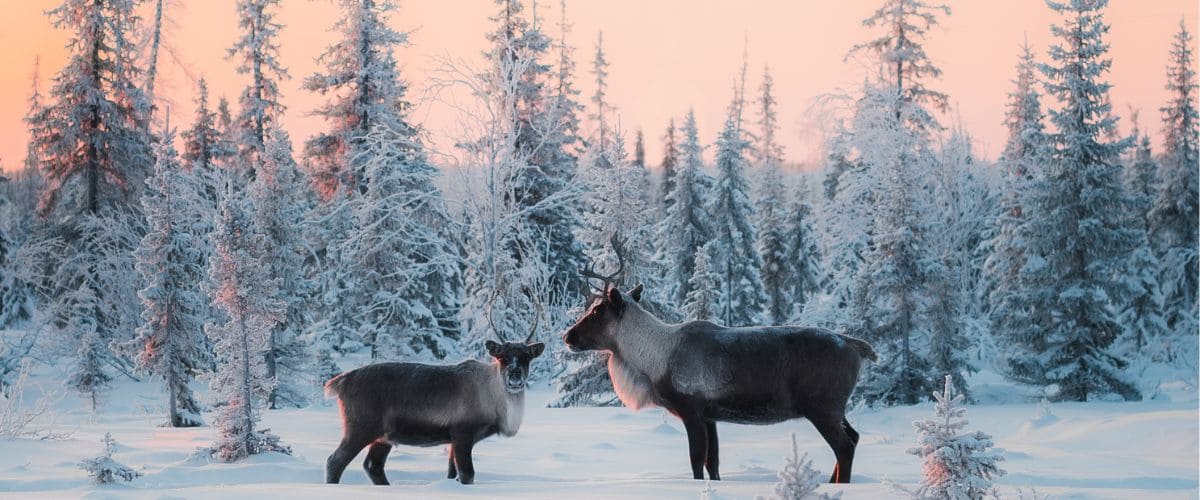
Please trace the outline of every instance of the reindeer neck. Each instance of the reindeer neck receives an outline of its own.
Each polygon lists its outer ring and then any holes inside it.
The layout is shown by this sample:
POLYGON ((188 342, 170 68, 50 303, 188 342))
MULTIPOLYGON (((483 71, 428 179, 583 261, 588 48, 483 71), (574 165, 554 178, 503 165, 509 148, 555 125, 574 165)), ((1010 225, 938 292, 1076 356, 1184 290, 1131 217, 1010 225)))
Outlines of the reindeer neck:
POLYGON ((616 338, 617 350, 613 353, 623 364, 656 380, 665 371, 667 363, 679 340, 676 333, 680 325, 667 324, 643 309, 635 303, 629 303, 623 315, 616 338))

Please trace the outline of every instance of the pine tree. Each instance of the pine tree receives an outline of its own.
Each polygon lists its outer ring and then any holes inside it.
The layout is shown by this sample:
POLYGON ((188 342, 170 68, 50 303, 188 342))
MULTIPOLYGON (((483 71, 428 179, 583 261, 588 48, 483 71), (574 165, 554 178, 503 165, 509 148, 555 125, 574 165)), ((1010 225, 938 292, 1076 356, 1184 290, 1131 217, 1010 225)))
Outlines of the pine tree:
POLYGON ((202 78, 198 81, 196 104, 196 115, 192 127, 182 133, 184 148, 182 156, 187 166, 203 187, 202 200, 215 210, 219 193, 218 182, 218 168, 236 154, 235 148, 218 128, 218 114, 208 107, 209 94, 206 80, 202 78))
POLYGON ((910 449, 908 453, 923 458, 923 478, 920 488, 910 496, 916 498, 934 500, 975 500, 998 496, 992 481, 1005 473, 997 464, 1004 459, 998 452, 989 450, 993 445, 992 437, 980 431, 960 433, 968 423, 965 417, 964 396, 956 392, 951 377, 947 375, 943 390, 932 392, 935 399, 935 418, 913 422, 918 435, 918 446, 910 449))
POLYGON ((69 307, 67 320, 62 330, 78 338, 78 342, 74 365, 72 367, 67 384, 89 400, 90 410, 93 415, 98 411, 103 393, 111 387, 112 377, 105 369, 105 363, 111 356, 98 325, 94 310, 98 307, 97 299, 90 286, 84 286, 67 293, 68 297, 62 302, 69 307))
POLYGON ((1024 284, 1019 274, 1027 259, 1028 245, 1022 227, 1028 215, 1028 192, 1036 175, 1040 176, 1042 167, 1046 160, 1049 145, 1043 125, 1043 114, 1038 89, 1037 64, 1031 47, 1025 42, 1016 69, 1015 90, 1009 93, 1005 124, 1008 130, 1008 137, 999 162, 1002 167, 1003 182, 995 225, 995 234, 988 243, 990 254, 984 264, 985 275, 988 282, 990 308, 989 313, 993 333, 997 338, 1012 339, 1034 328, 1034 319, 1023 304, 1024 284))
POLYGON ((452 352, 458 336, 444 336, 433 305, 457 299, 457 290, 444 284, 459 281, 456 249, 444 236, 444 229, 452 224, 440 191, 433 185, 437 171, 426 159, 422 146, 403 129, 397 130, 380 125, 363 140, 365 192, 350 202, 354 224, 341 251, 345 262, 357 263, 351 271, 354 285, 348 301, 349 314, 359 320, 364 341, 370 346, 372 359, 442 359, 452 352))
POLYGON ((709 183, 703 170, 702 147, 699 142, 694 112, 689 110, 682 131, 685 138, 680 150, 682 163, 671 190, 667 195, 666 219, 662 223, 657 239, 662 243, 660 260, 666 262, 669 274, 666 285, 670 293, 670 301, 676 304, 684 304, 692 289, 689 283, 694 274, 695 262, 700 247, 709 240, 710 230, 707 224, 711 222, 706 209, 706 194, 702 188, 709 183))
MULTIPOLYGON (((519 0, 496 0, 502 9, 492 20, 497 23, 496 29, 487 36, 493 47, 486 53, 494 74, 488 81, 490 92, 509 109, 504 113, 513 121, 511 125, 515 139, 515 155, 524 165, 514 171, 513 181, 517 186, 509 195, 524 215, 522 231, 539 236, 545 242, 534 246, 510 244, 507 250, 513 253, 519 266, 531 266, 542 261, 550 266, 547 299, 552 305, 574 299, 574 293, 582 287, 576 272, 583 262, 582 247, 573 236, 580 226, 577 201, 576 159, 572 151, 575 144, 575 105, 569 77, 561 67, 558 77, 559 94, 549 94, 550 67, 540 61, 550 46, 550 41, 536 23, 532 24, 522 16, 523 6, 519 0)), ((565 42, 560 42, 560 51, 564 50, 565 42)), ((560 62, 567 57, 560 53, 560 62)))
POLYGON ((792 447, 792 454, 787 458, 783 469, 778 472, 779 481, 774 487, 775 499, 780 500, 832 500, 841 498, 841 491, 833 495, 819 494, 816 491, 823 482, 819 477, 820 473, 812 468, 812 462, 806 454, 799 454, 794 432, 791 437, 792 447))
POLYGON ((106 433, 102 441, 104 445, 103 452, 99 456, 80 462, 79 467, 90 474, 94 484, 101 485, 115 483, 118 479, 129 482, 143 474, 111 458, 118 446, 117 442, 112 438, 111 433, 106 433))
POLYGON ((1100 80, 1110 65, 1102 37, 1108 30, 1102 15, 1107 0, 1047 4, 1055 11, 1066 15, 1065 24, 1052 27, 1052 32, 1062 41, 1050 48, 1051 63, 1042 65, 1046 90, 1063 108, 1049 112, 1057 131, 1049 136, 1053 147, 1043 176, 1031 188, 1030 212, 1022 227, 1028 241, 1027 261, 1019 275, 1025 284, 1019 298, 1021 308, 1034 316, 1031 330, 1019 333, 1008 362, 1014 378, 1027 383, 1058 386, 1055 400, 1085 401, 1091 396, 1116 393, 1128 400, 1141 398, 1137 388, 1127 381, 1121 370, 1127 363, 1108 349, 1122 330, 1114 309, 1127 301, 1131 291, 1120 275, 1137 244, 1138 234, 1127 218, 1128 198, 1121 188, 1119 157, 1130 141, 1104 142, 1104 136, 1115 128, 1116 118, 1111 115, 1108 94, 1109 84, 1100 80))
POLYGON ((711 241, 702 245, 695 254, 694 271, 688 281, 689 291, 682 304, 682 308, 688 319, 693 320, 713 320, 717 318, 720 312, 719 306, 720 299, 719 284, 721 276, 718 271, 720 267, 713 259, 713 253, 716 244, 711 241))
POLYGON ((662 178, 659 184, 659 193, 657 206, 661 209, 664 215, 668 213, 675 201, 670 197, 676 186, 677 166, 679 159, 680 153, 675 134, 676 130, 674 118, 671 118, 663 138, 663 158, 660 164, 662 178))
MULTIPOLYGON (((938 109, 946 109, 948 97, 943 93, 927 88, 923 79, 940 77, 942 71, 934 65, 925 51, 923 41, 929 30, 938 25, 937 14, 950 15, 950 8, 942 4, 931 4, 921 0, 883 0, 882 5, 869 17, 862 22, 864 26, 870 28, 881 28, 883 32, 879 37, 853 47, 850 54, 862 51, 873 52, 879 57, 884 80, 901 94, 901 99, 897 106, 896 116, 901 117, 899 108, 909 102, 921 105, 930 105, 938 109)), ((909 118, 918 124, 929 117, 921 113, 915 113, 909 118)))
POLYGON ((821 259, 818 242, 813 223, 813 211, 808 201, 809 193, 806 183, 802 182, 796 193, 794 201, 790 204, 786 215, 784 237, 784 259, 793 267, 787 291, 792 299, 793 305, 786 320, 790 322, 798 322, 801 314, 807 302, 817 296, 821 291, 821 274, 820 265, 821 259))
POLYGON ((795 307, 795 298, 791 292, 796 280, 794 261, 788 260, 785 229, 784 184, 781 171, 782 157, 782 147, 776 143, 775 137, 778 127, 772 78, 769 69, 765 69, 759 102, 759 133, 756 154, 758 178, 755 225, 758 231, 757 250, 762 259, 760 275, 767 301, 765 305, 765 319, 772 324, 782 324, 790 318, 795 307))
POLYGON ((235 140, 249 180, 253 180, 259 163, 263 161, 269 137, 269 131, 278 121, 285 109, 280 97, 279 82, 288 78, 287 70, 280 64, 277 38, 282 25, 277 22, 275 9, 279 8, 281 0, 238 0, 237 5, 241 35, 232 47, 227 50, 227 58, 239 60, 237 70, 239 74, 250 75, 250 81, 239 97, 240 110, 234 122, 237 134, 235 140))
POLYGON ((138 28, 132 0, 115 0, 104 2, 85 0, 64 0, 60 6, 48 12, 55 27, 74 30, 68 63, 55 78, 51 94, 57 99, 45 107, 44 114, 29 122, 38 157, 49 182, 41 201, 41 211, 45 214, 57 208, 95 215, 105 208, 135 201, 151 166, 149 139, 145 134, 149 103, 135 81, 138 73, 129 36, 138 28))
POLYGON ((348 185, 347 192, 364 193, 363 171, 366 158, 360 154, 366 135, 376 126, 381 124, 393 129, 406 131, 410 126, 405 120, 409 105, 404 99, 406 88, 400 79, 394 52, 395 47, 407 43, 407 34, 395 31, 388 24, 390 16, 398 7, 392 0, 340 0, 343 14, 334 27, 342 36, 317 59, 326 69, 307 77, 303 89, 328 97, 327 103, 313 113, 329 122, 330 130, 317 135, 306 142, 305 155, 313 162, 314 178, 325 199, 329 199, 338 184, 348 185))
POLYGON ((862 171, 847 177, 839 196, 854 197, 861 190, 868 190, 873 217, 859 267, 850 284, 846 285, 841 323, 866 337, 889 362, 866 374, 859 386, 859 394, 869 403, 914 404, 927 394, 935 382, 932 374, 934 361, 948 361, 938 357, 959 332, 954 323, 956 310, 947 301, 957 292, 949 286, 954 282, 929 238, 938 221, 931 218, 933 201, 926 183, 934 175, 936 166, 923 133, 909 125, 918 119, 909 113, 923 113, 918 105, 900 106, 901 96, 894 87, 877 88, 867 85, 855 120, 854 141, 862 171), (901 116, 894 115, 894 109, 901 109, 901 116))
POLYGON ((240 194, 227 182, 223 190, 218 219, 212 238, 216 252, 210 264, 210 275, 215 287, 211 294, 213 303, 225 315, 221 323, 207 323, 206 334, 213 340, 218 362, 217 370, 211 381, 212 389, 225 404, 216 415, 217 440, 211 451, 214 457, 226 462, 234 462, 255 454, 271 451, 290 453, 290 449, 279 442, 279 438, 257 427, 261 409, 265 407, 275 381, 267 376, 265 356, 273 329, 284 317, 288 305, 278 298, 279 280, 273 277, 270 264, 261 258, 268 244, 266 235, 258 233, 240 194))
POLYGON ((596 138, 595 143, 599 151, 607 151, 606 139, 607 129, 605 118, 608 105, 606 100, 607 92, 608 62, 603 49, 603 31, 598 32, 592 71, 595 79, 596 89, 591 99, 596 108, 595 112, 591 117, 596 123, 596 138))
POLYGON ((212 364, 211 355, 202 332, 207 306, 202 298, 199 281, 205 261, 203 225, 198 220, 207 215, 200 205, 197 180, 183 170, 173 146, 175 133, 168 128, 156 145, 156 167, 141 200, 150 228, 135 252, 136 266, 146 285, 138 294, 143 302, 142 323, 133 340, 122 345, 122 350, 133 359, 138 369, 163 378, 168 394, 168 426, 189 427, 203 425, 199 406, 190 388, 190 381, 212 364))
POLYGON ((737 101, 732 105, 723 130, 718 138, 716 164, 718 174, 708 207, 712 222, 714 247, 712 259, 718 268, 720 297, 718 318, 727 326, 746 326, 758 323, 768 300, 759 274, 763 262, 756 248, 756 231, 751 222, 755 212, 748 195, 749 185, 744 175, 746 161, 744 155, 747 145, 737 124, 737 101))
MULTIPOLYGON (((1128 269, 1124 274, 1128 279, 1132 294, 1126 307, 1122 310, 1119 322, 1126 326, 1126 334, 1134 344, 1132 355, 1136 356, 1144 352, 1144 348, 1150 339, 1159 339, 1170 331, 1167 322, 1167 313, 1164 309, 1164 297, 1159 283, 1160 263, 1151 246, 1149 239, 1150 210, 1156 196, 1158 167, 1152 156, 1149 136, 1142 135, 1138 145, 1134 149, 1133 161, 1124 172, 1124 186, 1130 198, 1129 211, 1131 223, 1139 234, 1136 250, 1129 256, 1128 269)), ((1139 132, 1136 123, 1131 137, 1137 138, 1139 132)), ((1154 353, 1152 359, 1162 360, 1161 353, 1154 353)), ((1155 344, 1162 345, 1161 340, 1155 344)))
POLYGON ((1165 310, 1170 312, 1167 320, 1172 332, 1180 338, 1193 337, 1197 329, 1197 319, 1200 315, 1197 298, 1200 285, 1200 255, 1197 250, 1200 221, 1200 175, 1196 166, 1200 159, 1197 137, 1200 120, 1196 106, 1197 85, 1192 38, 1183 19, 1172 43, 1166 86, 1170 96, 1168 104, 1161 109, 1164 136, 1160 175, 1160 188, 1150 213, 1150 236, 1157 257, 1162 263, 1162 272, 1159 279, 1165 296, 1165 310))
POLYGON ((266 376, 273 381, 268 403, 270 408, 302 406, 308 400, 299 381, 303 376, 308 359, 307 348, 302 336, 310 321, 309 308, 305 301, 310 284, 302 271, 305 248, 299 229, 306 214, 306 196, 308 184, 292 157, 291 143, 287 133, 272 127, 268 132, 267 148, 249 192, 255 234, 262 235, 261 253, 256 255, 276 284, 274 299, 284 305, 284 313, 275 324, 269 337, 265 356, 266 376))

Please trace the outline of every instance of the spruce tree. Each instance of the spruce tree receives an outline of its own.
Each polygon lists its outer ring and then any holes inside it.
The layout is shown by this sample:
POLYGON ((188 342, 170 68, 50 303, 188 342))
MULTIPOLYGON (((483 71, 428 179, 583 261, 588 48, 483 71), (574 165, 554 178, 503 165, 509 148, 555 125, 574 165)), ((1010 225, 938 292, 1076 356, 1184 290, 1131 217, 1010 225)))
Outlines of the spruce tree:
POLYGON ((186 164, 203 187, 202 200, 215 210, 219 193, 219 177, 218 170, 237 153, 232 144, 218 128, 218 114, 209 108, 209 94, 206 80, 202 78, 198 81, 196 103, 196 115, 191 128, 181 133, 184 144, 182 156, 186 164))
POLYGON ((720 267, 712 258, 715 243, 710 241, 702 245, 695 254, 694 269, 692 276, 688 279, 689 291, 681 305, 687 319, 708 321, 715 320, 720 312, 719 307, 720 296, 719 289, 720 276, 718 272, 720 267))
POLYGON ((660 164, 662 178, 659 184, 659 193, 657 205, 665 216, 669 211, 674 202, 671 195, 675 188, 680 153, 676 138, 676 128, 674 118, 671 118, 663 137, 663 158, 660 164))
POLYGON ((789 320, 795 307, 795 298, 791 292, 796 281, 794 261, 788 260, 785 229, 784 184, 781 171, 782 157, 782 148, 775 140, 778 124, 772 78, 769 69, 765 69, 759 102, 759 132, 755 154, 757 175, 756 226, 758 231, 757 250, 762 259, 760 274, 767 301, 765 305, 765 319, 772 324, 781 324, 789 320))
POLYGON ((1200 120, 1196 105, 1197 85, 1193 39, 1182 19, 1179 30, 1172 41, 1166 87, 1170 96, 1167 105, 1162 108, 1163 144, 1160 171, 1160 188, 1150 213, 1150 234, 1157 258, 1161 261, 1162 271, 1159 280, 1163 288, 1168 325, 1177 337, 1184 338, 1194 337, 1200 312, 1197 299, 1200 285, 1200 258, 1198 254, 1200 218, 1200 174, 1196 166, 1200 159, 1197 137, 1200 120))
POLYGON ((731 105, 725 125, 717 141, 716 167, 718 173, 708 206, 708 212, 712 220, 712 238, 716 245, 713 250, 713 262, 718 266, 720 298, 718 319, 726 326, 748 326, 759 323, 768 301, 759 274, 762 267, 762 260, 756 247, 756 231, 752 224, 755 211, 749 199, 749 184, 745 176, 746 163, 745 152, 747 145, 741 130, 737 126, 737 101, 731 105))
POLYGON ((345 262, 357 263, 350 271, 353 286, 345 301, 351 315, 361 322, 360 332, 371 351, 372 359, 442 359, 454 351, 458 337, 443 335, 434 305, 457 299, 457 289, 445 285, 459 280, 457 254, 452 242, 445 238, 445 228, 452 225, 441 192, 434 184, 437 171, 427 160, 421 144, 404 129, 393 129, 380 124, 363 141, 365 191, 350 203, 353 225, 340 252, 345 262))
POLYGON ((44 215, 57 208, 95 215, 103 209, 135 202, 151 166, 150 142, 145 132, 149 109, 148 101, 135 81, 139 75, 130 38, 137 27, 138 20, 131 1, 64 0, 62 4, 48 13, 56 27, 74 31, 67 63, 55 78, 52 91, 55 101, 46 105, 45 114, 30 122, 33 140, 48 183, 41 201, 41 209, 44 215))
POLYGON ((221 321, 206 323, 205 332, 213 342, 218 362, 216 372, 211 381, 213 391, 224 404, 217 414, 214 423, 217 430, 217 439, 210 451, 214 457, 226 462, 234 462, 255 454, 271 451, 290 453, 290 449, 280 443, 278 437, 258 427, 261 412, 266 406, 275 381, 268 377, 265 355, 270 346, 270 338, 275 327, 284 317, 288 305, 278 298, 279 280, 272 276, 272 267, 261 258, 268 244, 266 235, 258 233, 243 196, 227 181, 223 189, 218 217, 212 237, 216 252, 210 263, 210 278, 214 285, 211 295, 213 303, 223 314, 221 321))
POLYGON ((680 151, 682 163, 671 190, 667 195, 666 219, 662 223, 657 239, 662 243, 661 258, 668 266, 667 286, 671 303, 684 304, 691 290, 690 281, 694 273, 696 255, 703 244, 709 240, 711 222, 706 208, 707 198, 703 188, 706 183, 702 155, 703 149, 699 142, 694 112, 689 109, 682 131, 684 138, 680 151))
POLYGON ((788 205, 788 211, 786 215, 784 237, 784 258, 793 269, 786 289, 793 303, 786 321, 797 323, 806 304, 821 292, 822 273, 820 267, 821 259, 818 240, 813 221, 814 214, 808 200, 810 193, 804 180, 796 191, 794 201, 788 205))
POLYGON ((1036 385, 1057 385, 1056 400, 1082 401, 1113 392, 1130 401, 1141 396, 1121 371, 1127 363, 1108 349, 1123 329, 1113 308, 1123 305, 1132 292, 1121 275, 1129 254, 1136 249, 1138 233, 1125 214, 1130 204, 1121 186, 1119 157, 1130 141, 1107 142, 1104 138, 1117 124, 1110 112, 1108 93, 1110 85, 1101 79, 1110 66, 1103 35, 1109 30, 1102 17, 1107 0, 1068 3, 1046 2, 1055 11, 1067 16, 1063 24, 1052 26, 1052 33, 1061 40, 1050 48, 1051 63, 1041 65, 1047 93, 1061 103, 1061 108, 1049 112, 1057 131, 1049 135, 1052 147, 1044 173, 1030 189, 1031 200, 1023 231, 1028 240, 1028 258, 1037 260, 1022 267, 1022 309, 1036 315, 1029 330, 1019 334, 1008 361, 1013 378, 1036 385))
POLYGON ((283 314, 275 324, 269 337, 265 358, 266 376, 274 381, 267 401, 270 408, 303 406, 307 399, 300 384, 308 359, 308 350, 302 336, 310 321, 309 308, 305 300, 310 285, 302 269, 305 250, 304 240, 299 231, 306 214, 308 184, 293 159, 290 138, 282 130, 272 127, 269 131, 265 153, 249 191, 254 232, 262 237, 262 244, 256 256, 276 283, 274 300, 284 305, 283 314))
POLYGON ((404 119, 410 106, 404 99, 406 88, 400 79, 394 52, 396 46, 407 43, 407 34, 395 31, 388 24, 391 15, 398 7, 392 0, 341 0, 342 15, 333 28, 342 35, 317 60, 325 69, 308 77, 303 84, 304 89, 327 97, 327 102, 313 113, 329 122, 330 129, 306 141, 305 155, 313 164, 313 176, 324 198, 329 199, 339 184, 347 185, 347 192, 364 193, 363 171, 366 158, 360 154, 366 135, 379 124, 402 131, 411 126, 404 119))
POLYGON ((1037 64, 1031 47, 1025 42, 1016 69, 1015 89, 1009 93, 1005 122, 1008 132, 1008 138, 999 160, 1003 178, 994 235, 988 243, 991 251, 984 264, 985 277, 988 281, 989 311, 993 334, 999 338, 1011 340, 1034 328, 1034 318, 1024 305, 1025 283, 1020 278, 1020 272, 1026 261, 1029 248, 1022 227, 1028 215, 1028 192, 1036 175, 1040 175, 1049 147, 1043 123, 1044 114, 1040 103, 1041 95, 1037 88, 1037 64))
POLYGON ((288 78, 288 73, 279 60, 279 47, 277 39, 280 30, 283 26, 276 21, 276 9, 280 8, 280 0, 237 0, 240 36, 233 46, 227 50, 227 58, 238 60, 237 73, 250 76, 250 81, 239 97, 240 110, 233 123, 236 130, 235 140, 248 180, 254 180, 255 171, 265 155, 270 130, 278 121, 285 109, 281 101, 279 82, 288 78))
POLYGON ((200 408, 189 383, 213 363, 203 334, 203 324, 208 310, 202 295, 199 278, 205 264, 204 227, 199 220, 209 215, 200 205, 199 186, 194 174, 185 172, 173 147, 174 133, 168 128, 157 143, 155 154, 157 160, 155 170, 142 197, 142 206, 148 220, 149 230, 135 251, 136 267, 146 285, 138 294, 144 305, 141 324, 133 340, 121 346, 140 370, 161 377, 166 386, 168 401, 168 425, 172 427, 190 427, 203 425, 200 408))

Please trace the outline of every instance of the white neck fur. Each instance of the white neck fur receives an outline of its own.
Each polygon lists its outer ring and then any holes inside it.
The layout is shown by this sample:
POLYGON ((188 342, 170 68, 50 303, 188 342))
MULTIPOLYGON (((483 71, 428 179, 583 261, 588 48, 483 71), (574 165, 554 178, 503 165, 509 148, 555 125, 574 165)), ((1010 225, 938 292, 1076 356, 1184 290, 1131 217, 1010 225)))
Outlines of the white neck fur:
POLYGON ((680 339, 677 333, 679 326, 665 323, 646 311, 637 302, 627 301, 621 318, 613 335, 618 350, 609 359, 608 368, 616 393, 625 406, 638 410, 653 403, 653 382, 662 378, 666 373, 668 361, 680 339))

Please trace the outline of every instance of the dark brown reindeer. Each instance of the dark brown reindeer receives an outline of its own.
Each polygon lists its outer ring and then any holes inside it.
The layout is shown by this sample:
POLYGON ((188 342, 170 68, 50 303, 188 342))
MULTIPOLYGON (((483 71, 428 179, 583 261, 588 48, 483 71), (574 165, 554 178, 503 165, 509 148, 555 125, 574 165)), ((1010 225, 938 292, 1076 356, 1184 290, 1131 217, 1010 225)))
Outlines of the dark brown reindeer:
MULTIPOLYGON (((326 483, 338 483, 345 468, 364 447, 370 446, 363 464, 370 481, 378 485, 389 484, 384 472, 386 458, 394 445, 429 447, 450 444, 448 478, 457 478, 464 485, 472 483, 475 476, 471 451, 476 443, 497 433, 510 438, 518 432, 524 412, 524 396, 531 360, 543 353, 544 343, 529 343, 537 329, 538 316, 525 341, 509 342, 491 325, 500 342, 486 341, 485 346, 492 359, 490 364, 470 359, 455 365, 433 365, 414 363, 378 363, 342 373, 325 384, 326 395, 338 397, 343 423, 343 436, 339 446, 327 460, 326 483)), ((488 319, 491 324, 490 305, 488 319)))
POLYGON ((636 410, 651 405, 663 407, 682 420, 688 437, 693 478, 703 480, 705 468, 710 479, 719 480, 717 421, 765 425, 802 417, 810 420, 837 456, 830 482, 850 482, 855 447, 860 437, 845 418, 845 407, 857 381, 862 359, 877 360, 875 352, 866 341, 818 328, 791 326, 728 328, 705 321, 667 324, 640 307, 642 284, 623 294, 613 284, 623 268, 622 246, 615 237, 611 241, 618 258, 618 271, 609 275, 598 275, 591 267, 580 272, 584 278, 603 281, 601 293, 594 295, 587 311, 562 337, 572 351, 603 350, 611 353, 607 366, 615 389, 624 405, 636 410))

